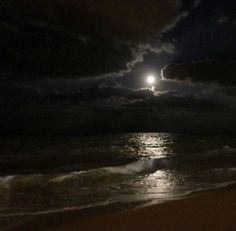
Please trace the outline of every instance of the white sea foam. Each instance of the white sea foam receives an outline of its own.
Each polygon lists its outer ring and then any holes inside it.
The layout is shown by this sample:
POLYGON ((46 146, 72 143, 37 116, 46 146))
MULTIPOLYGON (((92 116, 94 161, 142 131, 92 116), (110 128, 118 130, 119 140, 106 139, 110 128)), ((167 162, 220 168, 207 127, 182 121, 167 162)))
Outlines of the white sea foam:
MULTIPOLYGON (((7 188, 11 187, 14 185, 22 186, 33 185, 48 185, 54 183, 62 183, 66 181, 71 181, 80 179, 86 177, 96 178, 97 177, 101 177, 104 175, 126 175, 145 174, 152 173, 158 170, 173 167, 172 163, 174 163, 172 159, 165 157, 167 158, 158 158, 138 161, 130 163, 125 165, 109 167, 105 167, 92 169, 85 171, 73 171, 68 173, 62 174, 56 174, 51 175, 43 174, 21 175, 12 175, 4 176, 0 177, 0 187, 7 188)), ((208 156, 220 154, 227 153, 231 154, 235 152, 236 154, 236 149, 227 145, 220 149, 211 150, 206 152, 201 155, 203 158, 208 156)), ((185 163, 186 166, 189 163, 185 163)), ((176 158, 174 161, 178 159, 176 158)))
POLYGON ((222 148, 210 150, 207 151, 202 154, 207 155, 212 155, 227 154, 231 154, 235 153, 236 155, 236 148, 233 148, 227 145, 226 145, 222 148))
POLYGON ((10 175, 0 177, 0 195, 1 213, 0 217, 5 216, 13 216, 36 215, 84 209, 99 206, 104 206, 118 202, 126 203, 129 202, 154 200, 156 204, 167 200, 178 199, 194 192, 225 187, 233 183, 236 169, 234 164, 235 158, 230 159, 230 165, 224 168, 220 161, 222 156, 234 157, 236 149, 227 145, 222 148, 203 152, 196 155, 172 155, 165 157, 150 159, 144 159, 123 165, 97 168, 84 171, 71 171, 67 173, 57 174, 44 174, 10 175), (209 182, 207 182, 209 171, 214 171, 217 176, 222 177, 219 184, 213 179, 209 177, 209 182), (51 207, 47 205, 41 207, 41 203, 46 197, 53 201, 57 206, 51 207), (8 202, 13 203, 11 202, 16 203, 16 210, 8 209, 8 202), (197 168, 202 164, 206 164, 206 168, 197 168), (179 184, 180 180, 187 183, 185 185, 179 184), (216 160, 217 165, 212 164, 211 160, 216 160), (156 174, 157 170, 164 174, 156 174), (198 179, 198 175, 193 175, 200 173, 201 177, 198 179), (24 208, 25 204, 30 206, 24 208), (149 194, 146 189, 150 189, 149 194), (191 170, 195 168, 196 172, 191 170), (31 213, 31 209, 35 211, 31 213), (220 158, 217 159, 218 154, 220 158), (20 211, 15 213, 13 211, 20 211))
POLYGON ((150 171, 153 171, 154 167, 154 161, 152 160, 148 160, 146 161, 139 161, 128 164, 123 166, 109 167, 103 168, 103 170, 107 171, 114 174, 133 174, 150 171))
POLYGON ((226 153, 232 153, 236 152, 236 148, 233 148, 227 145, 225 145, 222 150, 226 153))
POLYGON ((80 206, 74 207, 67 207, 55 209, 51 209, 47 210, 32 212, 22 212, 10 213, 0 214, 0 217, 4 217, 19 216, 32 216, 43 215, 56 213, 60 213, 68 211, 77 211, 85 209, 93 208, 96 207, 109 205, 111 203, 108 201, 104 202, 98 203, 91 205, 80 206))
POLYGON ((211 190, 215 190, 228 187, 228 186, 235 185, 236 183, 236 181, 229 181, 231 182, 227 182, 221 183, 213 184, 210 186, 205 187, 201 187, 191 190, 187 190, 186 192, 178 194, 174 194, 171 196, 159 199, 154 199, 148 202, 143 204, 143 205, 136 207, 139 208, 146 207, 148 206, 165 203, 166 202, 175 200, 179 200, 186 199, 186 198, 194 193, 202 192, 211 190))
POLYGON ((122 200, 109 201, 109 200, 97 203, 82 206, 68 207, 53 209, 46 210, 33 212, 18 212, 12 213, 0 214, 0 218, 7 217, 28 216, 33 216, 50 214, 61 213, 71 211, 80 211, 84 209, 94 208, 97 207, 110 205, 114 203, 124 202, 128 203, 129 202, 139 202, 143 201, 143 204, 135 207, 136 208, 146 207, 149 206, 157 204, 161 204, 169 201, 185 199, 185 198, 194 193, 205 191, 214 190, 227 187, 236 183, 236 181, 229 181, 231 182, 227 182, 215 184, 207 187, 201 187, 181 193, 175 194, 170 194, 166 197, 156 198, 157 196, 154 195, 151 197, 143 199, 144 198, 138 198, 131 200, 130 199, 126 200, 125 201, 122 197, 122 200))

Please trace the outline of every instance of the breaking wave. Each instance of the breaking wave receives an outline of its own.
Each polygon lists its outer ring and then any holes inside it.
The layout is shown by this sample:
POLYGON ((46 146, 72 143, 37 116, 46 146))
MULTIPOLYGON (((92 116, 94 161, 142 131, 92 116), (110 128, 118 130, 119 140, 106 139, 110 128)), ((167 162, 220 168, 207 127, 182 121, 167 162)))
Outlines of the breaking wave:
POLYGON ((236 148, 233 148, 227 145, 226 144, 223 148, 210 150, 206 151, 204 154, 209 155, 214 155, 227 154, 231 154, 235 153, 236 155, 236 148))
POLYGON ((111 177, 115 177, 115 175, 122 176, 128 175, 143 174, 153 173, 159 169, 162 169, 169 166, 170 162, 164 158, 162 159, 158 159, 139 161, 131 163, 126 165, 110 167, 106 167, 88 170, 89 171, 75 171, 64 174, 54 175, 41 174, 23 175, 16 175, 0 177, 0 189, 8 189, 14 187, 25 187, 30 185, 33 186, 39 185, 47 187, 51 184, 55 183, 59 183, 73 181, 79 181, 83 182, 89 178, 95 180, 100 178, 111 177))
POLYGON ((24 214, 26 212, 38 214, 44 211, 52 212, 75 209, 82 209, 96 206, 105 205, 115 202, 133 201, 142 199, 142 193, 145 198, 153 199, 158 198, 158 192, 160 199, 164 194, 169 200, 170 194, 174 198, 180 194, 184 195, 195 191, 227 186, 228 182, 234 182, 236 173, 236 166, 235 159, 236 149, 227 145, 222 148, 204 151, 195 155, 188 154, 184 155, 179 154, 167 155, 164 157, 149 159, 144 159, 123 165, 117 166, 111 166, 96 168, 84 171, 74 171, 75 167, 74 164, 69 172, 46 174, 10 175, 0 177, 0 216, 7 214, 24 214), (220 176, 222 180, 216 181, 209 175, 220 176), (226 166, 220 160, 227 161, 226 166), (213 175, 208 173, 212 171, 213 175))
MULTIPOLYGON (((124 177, 128 176, 146 174, 150 174, 155 172, 159 170, 168 169, 174 169, 178 166, 178 162, 184 165, 191 165, 191 162, 182 159, 178 156, 172 156, 171 158, 167 157, 161 158, 147 159, 130 163, 125 165, 108 167, 97 168, 84 171, 72 171, 68 173, 60 174, 43 174, 21 175, 14 175, 4 176, 0 177, 0 192, 8 189, 25 188, 29 186, 34 186, 47 187, 54 184, 67 183, 79 184, 84 185, 91 181, 93 183, 100 179, 106 179, 118 177, 124 177), (184 164, 183 161, 187 161, 184 164)), ((230 154, 236 154, 236 149, 227 145, 220 149, 209 150, 201 154, 199 158, 203 158, 207 159, 210 155, 211 156, 230 154)))

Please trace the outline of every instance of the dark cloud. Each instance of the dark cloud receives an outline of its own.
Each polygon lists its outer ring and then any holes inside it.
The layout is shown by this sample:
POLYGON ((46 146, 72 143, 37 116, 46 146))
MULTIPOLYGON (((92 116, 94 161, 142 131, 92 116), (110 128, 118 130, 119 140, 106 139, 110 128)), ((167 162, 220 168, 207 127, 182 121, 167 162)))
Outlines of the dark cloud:
POLYGON ((227 22, 228 21, 228 17, 225 17, 224 16, 220 17, 217 21, 219 24, 223 24, 227 22))
POLYGON ((231 9, 232 0, 226 1, 214 0, 202 1, 196 0, 176 1, 112 0, 42 0, 34 2, 27 0, 9 0, 0 2, 0 46, 1 50, 0 75, 0 131, 12 133, 63 133, 148 131, 231 132, 236 131, 235 118, 236 114, 235 55, 235 27, 233 23, 235 18, 231 9), (148 74, 156 75, 157 79, 155 89, 147 88, 146 78, 148 74), (166 65, 162 72, 165 79, 160 80, 159 72, 166 65), (227 22, 222 19, 218 22, 221 17, 227 17, 227 22), (195 60, 209 60, 199 62, 195 60))
POLYGON ((12 25, 7 27, 0 24, 1 48, 1 55, 2 59, 0 65, 0 69, 22 71, 48 77, 53 76, 61 77, 66 76, 84 76, 97 75, 101 73, 107 73, 120 70, 126 67, 127 62, 133 58, 131 47, 123 42, 111 38, 95 39, 91 39, 85 42, 80 36, 76 37, 59 30, 53 30, 39 26, 24 23, 24 26, 18 25, 18 20, 14 25, 17 29, 17 33, 12 29, 12 25))
MULTIPOLYGON (((27 0, 11 0, 6 2, 2 2, 0 6, 0 31, 1 53, 2 61, 0 64, 1 69, 24 71, 45 76, 63 77, 68 76, 92 76, 127 69, 127 63, 131 62, 137 58, 137 52, 139 53, 138 43, 144 42, 148 39, 160 33, 162 29, 173 21, 177 15, 178 7, 175 0, 161 1, 120 1, 110 0, 96 1, 92 0, 68 1, 54 0, 50 2, 46 0, 34 2, 27 0)), ((163 48, 168 52, 174 49, 166 43, 163 48)))
POLYGON ((150 37, 159 32, 164 27, 173 21, 176 16, 177 8, 176 0, 161 1, 153 0, 148 1, 140 0, 123 1, 109 0, 96 1, 94 0, 59 0, 54 0, 50 1, 45 0, 34 2, 27 0, 15 0, 13 1, 7 1, 13 3, 18 12, 25 15, 30 15, 44 20, 50 25, 60 26, 66 30, 90 35, 103 36, 108 36, 128 39, 133 39, 137 40, 150 37))
POLYGON ((187 64, 172 64, 168 65, 162 70, 163 76, 164 77, 168 79, 172 79, 187 80, 205 82, 213 82, 225 85, 236 85, 236 80, 235 76, 236 74, 236 70, 235 68, 236 62, 208 61, 204 62, 199 62, 187 64))
POLYGON ((0 118, 2 122, 0 125, 1 132, 16 133, 41 133, 45 134, 58 133, 85 133, 108 132, 141 132, 150 131, 193 132, 235 132, 236 126, 234 118, 236 114, 233 110, 227 110, 223 107, 215 106, 209 101, 199 100, 198 103, 195 99, 187 98, 178 98, 170 97, 166 94, 160 98, 152 98, 140 101, 129 99, 122 97, 112 97, 101 100, 97 99, 92 105, 88 105, 88 101, 75 104, 63 103, 54 103, 53 107, 42 105, 36 107, 32 106, 26 111, 17 110, 18 112, 5 114, 1 113, 0 118))
POLYGON ((175 45, 178 52, 171 61, 177 63, 186 63, 207 60, 205 59, 224 61, 235 61, 235 56, 236 46, 235 42, 236 36, 236 31, 232 23, 235 17, 235 0, 219 1, 221 0, 214 0, 201 1, 197 8, 190 11, 193 1, 189 0, 185 0, 182 9, 183 12, 189 12, 188 16, 182 20, 173 28, 165 34, 165 38, 174 38, 176 41, 175 45), (226 22, 222 24, 217 21, 221 18, 220 22, 226 22))
POLYGON ((1 98, 0 128, 1 132, 18 133, 62 133, 107 132, 156 131, 178 131, 199 132, 206 131, 210 132, 219 131, 234 131, 236 127, 234 120, 236 112, 235 106, 236 96, 232 94, 231 88, 214 85, 205 85, 201 83, 194 84, 190 82, 186 82, 165 80, 160 81, 156 87, 156 92, 147 88, 135 89, 123 86, 119 82, 119 78, 113 82, 108 79, 92 80, 94 84, 82 83, 78 79, 76 85, 74 80, 63 80, 62 85, 68 84, 68 86, 47 89, 45 85, 34 82, 30 84, 24 83, 0 83, 1 98))

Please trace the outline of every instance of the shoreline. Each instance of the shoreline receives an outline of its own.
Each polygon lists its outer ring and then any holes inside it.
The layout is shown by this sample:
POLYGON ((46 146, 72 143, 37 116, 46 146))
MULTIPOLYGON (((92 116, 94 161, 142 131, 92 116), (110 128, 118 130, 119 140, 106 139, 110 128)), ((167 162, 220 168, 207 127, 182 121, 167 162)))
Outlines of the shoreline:
POLYGON ((195 231, 230 231, 236 230, 236 222, 235 218, 236 204, 236 184, 227 186, 224 188, 214 189, 195 193, 189 197, 148 206, 143 206, 133 209, 111 213, 108 213, 91 216, 81 215, 81 213, 77 211, 63 212, 65 213, 46 215, 32 218, 13 227, 5 229, 7 231, 20 230, 29 231, 33 230, 38 231, 47 231, 51 230, 64 231, 72 231, 76 230, 89 231, 95 230, 100 231, 135 231, 153 230, 164 231, 190 231, 188 230, 195 231))

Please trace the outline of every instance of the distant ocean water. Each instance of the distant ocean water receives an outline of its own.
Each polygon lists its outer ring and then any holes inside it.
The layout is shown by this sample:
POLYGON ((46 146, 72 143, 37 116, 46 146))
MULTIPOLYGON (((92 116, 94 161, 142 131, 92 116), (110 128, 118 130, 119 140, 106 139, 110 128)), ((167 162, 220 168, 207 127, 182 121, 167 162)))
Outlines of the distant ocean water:
POLYGON ((86 136, 81 137, 71 136, 44 137, 40 136, 30 137, 1 137, 0 142, 0 217, 21 214, 36 214, 68 210, 91 208, 101 206, 108 206, 121 202, 125 208, 128 203, 146 203, 154 200, 156 203, 179 198, 195 191, 221 187, 236 182, 236 135, 196 135, 161 133, 128 133, 126 134, 114 134, 86 136))

